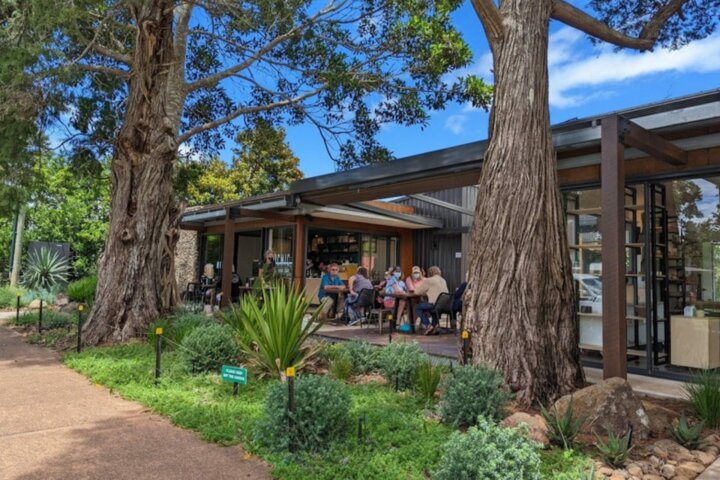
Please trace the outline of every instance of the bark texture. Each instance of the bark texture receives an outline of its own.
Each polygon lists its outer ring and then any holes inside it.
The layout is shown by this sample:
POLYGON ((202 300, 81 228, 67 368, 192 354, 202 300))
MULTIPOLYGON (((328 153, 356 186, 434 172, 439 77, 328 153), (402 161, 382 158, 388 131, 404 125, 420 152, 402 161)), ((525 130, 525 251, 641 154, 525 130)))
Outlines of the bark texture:
POLYGON ((578 330, 574 304, 574 288, 549 118, 547 54, 551 0, 504 0, 500 6, 501 32, 490 40, 494 59, 495 90, 490 125, 490 142, 484 160, 474 221, 469 284, 465 299, 466 311, 465 327, 472 333, 473 364, 487 364, 501 371, 507 383, 518 395, 518 399, 525 405, 540 401, 544 405, 583 384, 583 373, 579 361, 578 330))
POLYGON ((174 248, 179 236, 178 226, 182 208, 175 204, 172 180, 173 164, 178 146, 177 141, 183 97, 177 81, 182 78, 182 67, 176 62, 173 46, 173 1, 169 0, 135 2, 131 10, 137 26, 136 45, 129 82, 125 118, 117 139, 111 166, 111 212, 108 238, 98 268, 99 277, 94 306, 85 325, 83 336, 85 343, 94 345, 125 340, 145 332, 149 324, 162 313, 170 310, 177 301, 177 290, 174 271, 174 248))

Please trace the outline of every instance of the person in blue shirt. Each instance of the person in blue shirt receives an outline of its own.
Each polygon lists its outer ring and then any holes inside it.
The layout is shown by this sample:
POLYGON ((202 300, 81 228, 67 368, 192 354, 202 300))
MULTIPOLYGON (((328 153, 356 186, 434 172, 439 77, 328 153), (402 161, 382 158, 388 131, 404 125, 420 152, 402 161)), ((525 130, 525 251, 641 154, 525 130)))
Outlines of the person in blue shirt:
POLYGON ((336 263, 331 263, 327 272, 322 276, 318 297, 321 303, 321 318, 334 318, 337 313, 339 304, 342 297, 347 290, 346 286, 339 276, 339 265, 336 263))
POLYGON ((394 308, 396 300, 397 301, 399 302, 397 312, 397 320, 401 320, 406 307, 407 301, 404 299, 397 300, 391 295, 398 293, 407 293, 407 287, 405 283, 402 279, 402 270, 400 266, 396 266, 393 270, 392 273, 385 286, 385 308, 394 308))

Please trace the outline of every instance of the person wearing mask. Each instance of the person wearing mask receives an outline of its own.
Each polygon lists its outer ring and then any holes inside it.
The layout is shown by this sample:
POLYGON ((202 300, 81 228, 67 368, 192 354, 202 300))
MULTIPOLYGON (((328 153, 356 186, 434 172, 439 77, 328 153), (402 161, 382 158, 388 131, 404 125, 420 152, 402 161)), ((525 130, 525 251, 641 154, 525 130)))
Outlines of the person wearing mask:
POLYGON ((413 266, 412 268, 411 275, 408 276, 405 281, 408 291, 411 292, 415 291, 422 284, 425 277, 422 270, 419 266, 413 266))
POLYGON ((394 294, 407 292, 407 288, 405 283, 402 279, 402 270, 400 266, 396 266, 392 271, 392 273, 385 287, 385 308, 395 308, 395 302, 398 301, 397 318, 398 320, 402 318, 407 302, 405 299, 397 299, 392 296, 394 294))
POLYGON ((331 263, 327 271, 322 277, 318 296, 321 303, 321 312, 320 317, 333 319, 336 315, 340 301, 347 290, 347 288, 342 280, 339 276, 339 265, 336 263, 331 263))
POLYGON ((425 329, 425 335, 438 334, 439 330, 438 326, 439 322, 438 316, 434 311, 434 305, 441 293, 448 293, 447 283, 443 277, 440 268, 436 266, 433 266, 428 269, 428 277, 424 279, 423 283, 415 291, 416 295, 427 295, 427 300, 418 304, 416 308, 417 315, 420 317, 422 325, 425 329), (431 325, 428 316, 430 312, 433 320, 431 325))

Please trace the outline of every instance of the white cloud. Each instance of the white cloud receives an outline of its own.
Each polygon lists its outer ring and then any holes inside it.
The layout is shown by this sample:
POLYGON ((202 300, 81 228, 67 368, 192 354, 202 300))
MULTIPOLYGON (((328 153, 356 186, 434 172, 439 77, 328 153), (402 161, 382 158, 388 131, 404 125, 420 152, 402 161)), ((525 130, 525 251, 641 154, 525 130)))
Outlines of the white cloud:
POLYGON ((449 130, 455 135, 459 135, 464 132, 464 125, 467 120, 467 116, 465 115, 454 114, 447 117, 445 122, 444 127, 449 130))
POLYGON ((704 73, 720 70, 720 34, 697 41, 677 50, 657 49, 653 52, 641 53, 624 50, 616 51, 607 46, 593 48, 595 56, 589 58, 583 46, 579 44, 584 35, 567 27, 559 30, 551 36, 549 48, 550 92, 550 102, 552 106, 563 108, 579 105, 593 99, 614 95, 611 91, 595 91, 591 95, 576 90, 589 87, 609 86, 627 80, 653 74, 673 72, 684 73, 704 73))

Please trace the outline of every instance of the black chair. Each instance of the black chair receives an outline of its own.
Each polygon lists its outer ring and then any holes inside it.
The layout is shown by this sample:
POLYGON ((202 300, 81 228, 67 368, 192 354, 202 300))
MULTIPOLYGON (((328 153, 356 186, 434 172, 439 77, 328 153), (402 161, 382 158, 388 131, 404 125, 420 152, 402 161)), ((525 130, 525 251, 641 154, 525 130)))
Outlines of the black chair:
POLYGON ((195 303, 200 303, 202 300, 202 294, 201 290, 200 283, 196 282, 189 282, 187 285, 186 290, 182 293, 181 298, 184 302, 195 303))
POLYGON ((357 320, 351 323, 351 326, 359 322, 361 326, 363 320, 366 320, 365 316, 359 316, 359 311, 363 310, 368 313, 374 306, 375 300, 375 289, 363 289, 359 292, 357 300, 348 307, 352 309, 356 312, 357 320))
POLYGON ((441 293, 438 297, 434 305, 433 310, 434 314, 437 315, 438 321, 438 325, 442 316, 444 313, 447 317, 447 328, 455 328, 456 323, 456 319, 452 307, 453 299, 453 295, 449 293, 441 293))

